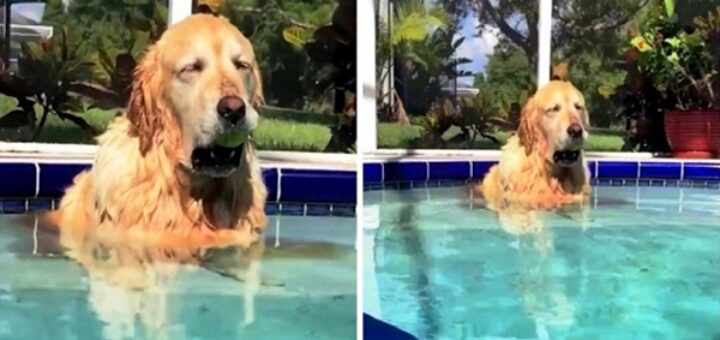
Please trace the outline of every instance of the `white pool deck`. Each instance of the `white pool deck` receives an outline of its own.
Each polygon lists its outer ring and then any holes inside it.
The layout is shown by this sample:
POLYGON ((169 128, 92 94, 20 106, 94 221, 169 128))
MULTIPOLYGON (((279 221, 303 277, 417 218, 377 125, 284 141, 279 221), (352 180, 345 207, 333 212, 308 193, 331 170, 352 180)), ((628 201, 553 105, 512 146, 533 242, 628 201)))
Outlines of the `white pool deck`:
MULTIPOLYGON (((359 162, 368 163, 396 162, 471 161, 494 161, 499 159, 501 150, 441 150, 419 149, 415 150, 397 149, 382 149, 363 154, 359 160, 356 154, 312 152, 267 151, 263 150, 257 151, 264 167, 272 167, 306 169, 341 170, 349 171, 356 170, 359 162)), ((0 163, 27 162, 57 163, 68 164, 91 164, 98 146, 85 144, 60 144, 0 142, 0 163)), ((686 162, 720 164, 720 159, 678 159, 658 157, 646 152, 586 152, 586 158, 591 161, 631 161, 654 162, 686 162)))
MULTIPOLYGON (((88 164, 92 162, 98 146, 85 144, 58 144, 36 143, 22 143, 0 142, 0 163, 25 162, 59 163, 66 164, 88 164)), ((355 170, 357 166, 357 159, 355 154, 308 152, 261 151, 258 154, 264 167, 273 167, 307 169, 340 170, 355 170)))

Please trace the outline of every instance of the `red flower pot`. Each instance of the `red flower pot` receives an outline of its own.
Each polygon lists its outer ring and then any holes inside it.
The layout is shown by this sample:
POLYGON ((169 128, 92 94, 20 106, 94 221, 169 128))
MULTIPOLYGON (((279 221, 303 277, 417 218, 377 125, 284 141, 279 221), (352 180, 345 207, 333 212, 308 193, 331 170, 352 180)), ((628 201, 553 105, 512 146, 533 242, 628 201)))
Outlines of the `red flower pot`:
POLYGON ((664 123, 668 142, 671 148, 673 157, 678 158, 717 158, 720 147, 720 112, 716 111, 666 111, 664 123))

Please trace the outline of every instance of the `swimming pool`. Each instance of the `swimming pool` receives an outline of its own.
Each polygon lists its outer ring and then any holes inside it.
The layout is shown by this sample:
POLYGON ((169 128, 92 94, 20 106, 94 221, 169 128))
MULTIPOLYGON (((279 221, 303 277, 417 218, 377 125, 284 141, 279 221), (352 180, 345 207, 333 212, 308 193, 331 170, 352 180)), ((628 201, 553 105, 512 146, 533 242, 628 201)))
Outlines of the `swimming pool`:
POLYGON ((500 223, 494 214, 471 202, 469 190, 462 186, 405 190, 374 190, 365 192, 364 281, 364 311, 423 339, 476 339, 480 338, 533 339, 720 339, 720 193, 715 185, 675 182, 673 187, 658 187, 652 181, 609 180, 594 188, 591 207, 588 211, 565 214, 545 213, 534 215, 531 220, 544 226, 538 233, 518 234, 516 229, 500 223))
POLYGON ((294 338, 331 339, 354 339, 356 328, 356 284, 355 219, 346 217, 284 216, 269 216, 265 247, 255 247, 247 250, 230 248, 197 250, 147 249, 125 245, 119 246, 88 242, 72 251, 74 260, 66 257, 68 253, 59 248, 55 236, 34 231, 33 224, 19 225, 17 220, 21 215, 0 215, 0 339, 282 339, 292 334, 294 338))

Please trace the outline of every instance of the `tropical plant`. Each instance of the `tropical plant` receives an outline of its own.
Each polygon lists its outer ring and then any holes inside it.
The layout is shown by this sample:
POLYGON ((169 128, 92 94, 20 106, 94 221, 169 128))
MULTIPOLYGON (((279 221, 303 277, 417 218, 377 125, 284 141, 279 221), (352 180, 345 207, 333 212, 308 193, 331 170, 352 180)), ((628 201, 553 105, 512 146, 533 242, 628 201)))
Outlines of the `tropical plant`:
POLYGON ((666 109, 674 109, 687 110, 712 108, 716 102, 716 95, 713 83, 717 81, 718 73, 713 56, 706 47, 706 41, 703 31, 692 26, 679 23, 675 14, 673 0, 664 0, 664 13, 651 21, 643 31, 631 38, 629 55, 638 71, 649 76, 654 87, 668 100, 666 109))
POLYGON ((95 129, 82 118, 69 112, 85 112, 85 107, 81 100, 70 93, 73 85, 91 78, 93 63, 88 61, 83 56, 87 55, 88 46, 76 32, 65 26, 51 39, 44 39, 39 42, 28 42, 21 45, 22 52, 18 59, 18 65, 19 69, 17 74, 3 70, 0 79, 0 93, 17 99, 17 109, 10 112, 2 119, 6 122, 17 121, 8 117, 24 117, 23 121, 34 129, 32 140, 36 140, 45 124, 49 114, 53 114, 64 120, 69 120, 84 129, 94 133, 95 129), (40 108, 40 121, 36 120, 36 107, 40 108))
MULTIPOLYGON (((46 11, 44 21, 49 24, 72 26, 84 40, 90 52, 85 57, 93 63, 92 77, 86 81, 74 83, 70 87, 71 91, 89 102, 90 106, 105 109, 119 109, 125 106, 129 97, 132 74, 138 59, 148 46, 159 39, 167 24, 168 9, 165 1, 121 0, 109 1, 103 11, 98 11, 99 5, 95 0, 72 1, 68 8, 68 15, 56 14, 57 8, 46 11), (107 19, 100 26, 97 17, 107 19), (112 35, 107 29, 114 30, 112 35)), ((57 1, 50 1, 49 6, 57 1)))
POLYGON ((428 53, 422 53, 420 48, 427 45, 428 37, 439 30, 447 29, 450 23, 450 16, 438 6, 429 6, 421 0, 405 0, 394 3, 393 11, 389 17, 388 23, 379 22, 377 26, 377 70, 376 78, 381 87, 377 99, 379 108, 378 113, 381 118, 387 118, 401 122, 409 122, 401 97, 396 90, 397 82, 390 77, 396 75, 397 71, 403 69, 407 61, 424 65, 437 65, 438 56, 428 53), (415 44, 414 48, 410 47, 415 44))
POLYGON ((334 113, 339 113, 337 123, 331 130, 332 136, 325 150, 330 151, 350 151, 356 140, 356 108, 355 101, 357 76, 356 71, 356 53, 357 49, 355 24, 356 20, 355 1, 347 0, 340 0, 339 5, 335 10, 330 24, 319 27, 314 31, 312 39, 304 45, 305 50, 313 64, 320 70, 315 81, 315 88, 320 89, 324 92, 334 91, 334 113))
POLYGON ((664 124, 666 110, 683 110, 720 108, 718 101, 720 64, 714 51, 718 47, 716 39, 720 20, 716 17, 720 12, 712 13, 706 18, 696 18, 694 26, 680 23, 675 13, 673 1, 657 2, 643 27, 642 33, 628 32, 629 43, 624 55, 624 59, 618 63, 626 70, 625 81, 615 88, 615 93, 610 97, 618 108, 617 117, 625 120, 626 129, 628 133, 623 149, 629 151, 645 151, 665 153, 670 151, 664 124))
POLYGON ((491 96, 482 92, 472 97, 466 97, 461 100, 460 110, 462 118, 460 124, 467 141, 469 147, 471 148, 478 136, 488 139, 495 143, 499 147, 502 143, 492 134, 496 132, 499 127, 508 127, 513 124, 506 118, 498 107, 493 105, 491 96))
MULTIPOLYGON (((706 48, 708 52, 713 58, 715 62, 715 69, 716 71, 720 70, 720 5, 708 13, 706 17, 702 17, 702 16, 695 18, 694 23, 705 39, 706 48)), ((713 81, 713 87, 715 95, 715 107, 720 108, 720 81, 713 81)))

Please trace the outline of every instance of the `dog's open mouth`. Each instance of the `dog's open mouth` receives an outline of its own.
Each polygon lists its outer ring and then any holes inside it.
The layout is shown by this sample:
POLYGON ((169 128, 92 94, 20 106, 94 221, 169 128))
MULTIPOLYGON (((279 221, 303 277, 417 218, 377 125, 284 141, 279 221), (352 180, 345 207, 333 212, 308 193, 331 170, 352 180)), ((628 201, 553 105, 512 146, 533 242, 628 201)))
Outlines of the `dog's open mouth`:
POLYGON ((553 155, 553 159, 554 163, 561 165, 573 165, 579 160, 581 152, 580 150, 562 150, 556 151, 553 155))
POLYGON ((243 151, 244 144, 240 144, 239 146, 232 148, 216 145, 212 145, 205 147, 197 147, 192 151, 191 159, 193 170, 207 174, 216 177, 225 177, 229 175, 239 167, 243 151))

